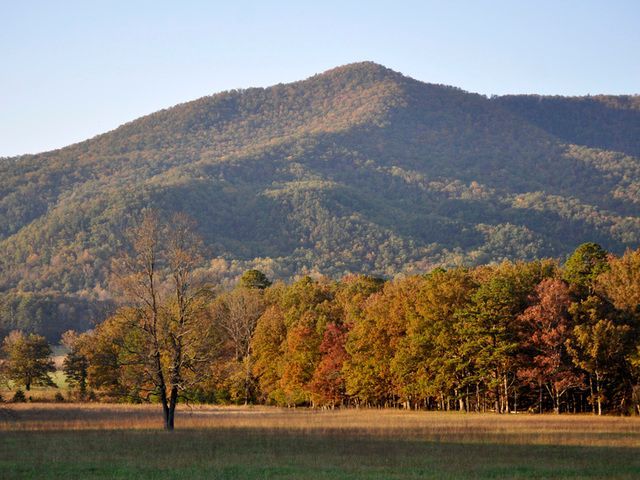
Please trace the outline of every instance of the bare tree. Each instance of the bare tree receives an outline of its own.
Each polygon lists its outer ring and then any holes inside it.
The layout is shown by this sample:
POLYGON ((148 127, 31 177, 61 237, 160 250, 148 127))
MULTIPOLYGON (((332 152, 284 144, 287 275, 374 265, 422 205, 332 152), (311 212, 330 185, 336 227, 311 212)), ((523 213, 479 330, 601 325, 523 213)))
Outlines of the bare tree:
POLYGON ((239 287, 234 290, 222 295, 214 307, 214 315, 216 323, 226 335, 234 352, 235 361, 243 363, 244 367, 244 396, 245 404, 249 402, 251 396, 252 374, 251 342, 258 320, 265 310, 265 304, 261 289, 239 287))
POLYGON ((130 364, 137 364, 147 384, 147 398, 157 396, 163 408, 165 430, 173 430, 176 406, 180 397, 193 383, 198 375, 193 375, 203 365, 207 363, 210 346, 207 342, 211 330, 204 306, 213 293, 198 276, 196 268, 201 260, 199 253, 201 242, 194 232, 194 224, 183 214, 175 215, 168 224, 162 224, 156 212, 146 212, 139 226, 130 232, 131 250, 115 262, 114 269, 116 283, 127 304, 116 313, 128 328, 137 332, 138 341, 126 343, 130 364))

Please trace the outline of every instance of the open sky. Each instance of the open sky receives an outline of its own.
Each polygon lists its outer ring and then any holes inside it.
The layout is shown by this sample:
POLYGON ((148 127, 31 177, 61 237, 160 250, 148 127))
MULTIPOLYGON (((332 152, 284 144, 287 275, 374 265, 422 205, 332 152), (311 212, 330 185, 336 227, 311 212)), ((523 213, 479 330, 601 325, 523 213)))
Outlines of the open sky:
POLYGON ((422 81, 453 85, 482 94, 529 93, 575 95, 606 93, 617 94, 640 93, 640 0, 549 0, 333 1, 264 1, 60 0, 0 0, 0 156, 34 153, 61 147, 112 129, 139 116, 179 103, 228 89, 272 85, 301 79, 342 64, 369 59, 422 81))

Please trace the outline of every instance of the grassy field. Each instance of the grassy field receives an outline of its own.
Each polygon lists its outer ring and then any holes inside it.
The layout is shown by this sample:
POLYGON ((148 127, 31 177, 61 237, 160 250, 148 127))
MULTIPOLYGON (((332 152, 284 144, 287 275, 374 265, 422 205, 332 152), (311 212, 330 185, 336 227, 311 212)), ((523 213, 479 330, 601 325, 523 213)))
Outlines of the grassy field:
POLYGON ((619 417, 452 414, 382 410, 353 410, 333 411, 291 410, 261 407, 182 407, 177 418, 177 431, 168 434, 160 429, 160 413, 157 406, 143 406, 91 404, 22 404, 0 406, 0 478, 211 479, 362 479, 478 478, 640 478, 640 419, 619 417))

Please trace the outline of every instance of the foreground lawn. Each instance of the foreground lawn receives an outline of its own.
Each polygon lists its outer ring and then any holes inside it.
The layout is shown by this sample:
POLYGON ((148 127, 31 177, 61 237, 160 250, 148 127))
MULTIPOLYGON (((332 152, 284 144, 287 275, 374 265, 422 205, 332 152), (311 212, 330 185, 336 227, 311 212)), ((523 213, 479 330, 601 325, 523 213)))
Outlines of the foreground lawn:
POLYGON ((25 405, 3 412, 0 422, 0 479, 30 478, 239 479, 406 479, 429 478, 640 478, 640 423, 638 419, 577 417, 470 415, 382 411, 317 412, 304 410, 291 411, 262 408, 203 408, 181 411, 176 432, 168 433, 150 427, 159 422, 157 408, 110 406, 47 406, 25 405))

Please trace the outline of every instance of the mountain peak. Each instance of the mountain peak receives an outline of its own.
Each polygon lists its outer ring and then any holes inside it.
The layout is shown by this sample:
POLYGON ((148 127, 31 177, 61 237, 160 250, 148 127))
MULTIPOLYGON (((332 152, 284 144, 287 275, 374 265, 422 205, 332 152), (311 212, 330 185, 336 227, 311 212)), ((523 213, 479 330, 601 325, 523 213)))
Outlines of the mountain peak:
POLYGON ((338 66, 316 75, 310 78, 347 78, 352 80, 369 81, 379 81, 393 79, 399 79, 406 78, 402 74, 375 62, 371 61, 361 61, 338 66))
POLYGON ((341 73, 348 72, 368 72, 382 74, 390 74, 396 76, 401 75, 401 74, 381 64, 371 61, 360 61, 358 62, 354 62, 334 67, 320 74, 320 75, 341 73))

